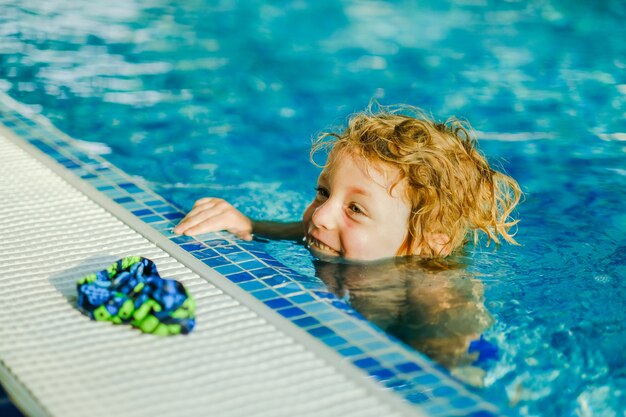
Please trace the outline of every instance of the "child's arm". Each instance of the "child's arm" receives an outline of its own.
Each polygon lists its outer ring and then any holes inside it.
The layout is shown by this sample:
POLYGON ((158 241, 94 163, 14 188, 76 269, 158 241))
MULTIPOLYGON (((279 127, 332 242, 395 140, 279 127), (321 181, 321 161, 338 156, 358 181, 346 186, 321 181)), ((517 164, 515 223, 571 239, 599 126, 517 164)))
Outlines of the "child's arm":
POLYGON ((287 239, 300 240, 304 235, 302 222, 283 223, 277 222, 254 221, 246 216, 225 200, 217 198, 202 198, 196 202, 191 210, 174 229, 174 233, 188 235, 196 235, 204 233, 226 230, 245 240, 251 240, 253 233, 276 239, 287 239))
POLYGON ((304 227, 301 221, 288 223, 269 221, 253 221, 253 233, 273 239, 283 239, 301 241, 304 236, 304 227))

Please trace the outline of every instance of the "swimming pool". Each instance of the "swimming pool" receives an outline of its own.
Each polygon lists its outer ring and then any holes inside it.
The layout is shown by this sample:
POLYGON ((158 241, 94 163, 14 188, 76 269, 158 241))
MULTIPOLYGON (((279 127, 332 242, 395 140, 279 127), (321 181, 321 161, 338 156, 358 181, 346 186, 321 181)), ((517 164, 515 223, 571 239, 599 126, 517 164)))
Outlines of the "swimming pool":
MULTIPOLYGON (((208 194, 228 198, 250 216, 296 220, 312 196, 317 169, 308 162, 309 138, 321 129, 343 122, 349 113, 363 108, 373 96, 384 103, 406 102, 423 107, 442 119, 453 114, 469 119, 478 131, 483 151, 522 184, 527 200, 519 207, 521 247, 474 251, 470 271, 480 277, 485 288, 486 306, 497 321, 484 336, 499 347, 500 358, 487 369, 485 395, 503 404, 513 403, 523 415, 613 415, 624 407, 624 293, 626 216, 621 209, 626 196, 625 110, 624 6, 617 1, 585 6, 568 2, 497 2, 469 1, 433 4, 422 2, 287 2, 279 7, 257 2, 203 2, 135 1, 103 6, 33 1, 19 6, 2 2, 1 87, 19 101, 33 105, 60 128, 178 205, 188 208, 195 199, 208 194)), ((268 252, 302 273, 313 274, 311 259, 302 247, 280 242, 267 244, 268 252)))

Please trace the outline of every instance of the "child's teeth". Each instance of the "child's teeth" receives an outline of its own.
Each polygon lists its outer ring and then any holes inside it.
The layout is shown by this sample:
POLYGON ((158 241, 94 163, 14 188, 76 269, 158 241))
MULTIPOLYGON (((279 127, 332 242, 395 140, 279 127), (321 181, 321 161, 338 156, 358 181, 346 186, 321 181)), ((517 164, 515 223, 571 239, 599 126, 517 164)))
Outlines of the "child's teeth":
POLYGON ((310 237, 309 242, 309 246, 314 246, 320 248, 320 249, 329 251, 336 252, 335 250, 316 239, 312 237, 310 237))

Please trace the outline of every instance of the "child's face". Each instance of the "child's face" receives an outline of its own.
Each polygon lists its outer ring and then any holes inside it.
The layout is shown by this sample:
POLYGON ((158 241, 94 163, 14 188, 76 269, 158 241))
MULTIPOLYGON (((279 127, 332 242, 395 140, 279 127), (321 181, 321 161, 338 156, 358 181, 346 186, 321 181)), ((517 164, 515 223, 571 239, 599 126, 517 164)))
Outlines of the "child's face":
POLYGON ((318 179, 318 191, 315 199, 303 214, 306 244, 317 257, 341 257, 352 260, 373 260, 397 256, 398 251, 407 236, 410 207, 403 197, 406 185, 401 181, 391 190, 400 172, 395 168, 381 164, 373 164, 360 157, 345 151, 335 157, 331 164, 323 170, 318 179))

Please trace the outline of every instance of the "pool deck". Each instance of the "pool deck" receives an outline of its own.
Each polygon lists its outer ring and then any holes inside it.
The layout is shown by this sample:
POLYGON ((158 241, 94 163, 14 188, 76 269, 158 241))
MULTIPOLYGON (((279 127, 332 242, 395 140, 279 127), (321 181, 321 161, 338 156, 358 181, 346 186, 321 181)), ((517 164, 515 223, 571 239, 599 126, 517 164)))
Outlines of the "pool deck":
POLYGON ((491 416, 504 414, 498 408, 476 395, 427 358, 382 332, 328 291, 306 285, 306 280, 265 253, 261 242, 243 242, 224 232, 192 237, 173 236, 171 229, 184 213, 97 155, 86 154, 79 144, 9 97, 0 96, 0 303, 0 383, 23 413, 30 416, 183 416, 206 415, 233 416, 491 416), (154 259, 161 276, 182 282, 197 301, 197 327, 191 334, 167 337, 144 334, 132 328, 91 321, 75 308, 75 280, 130 254, 154 259))

